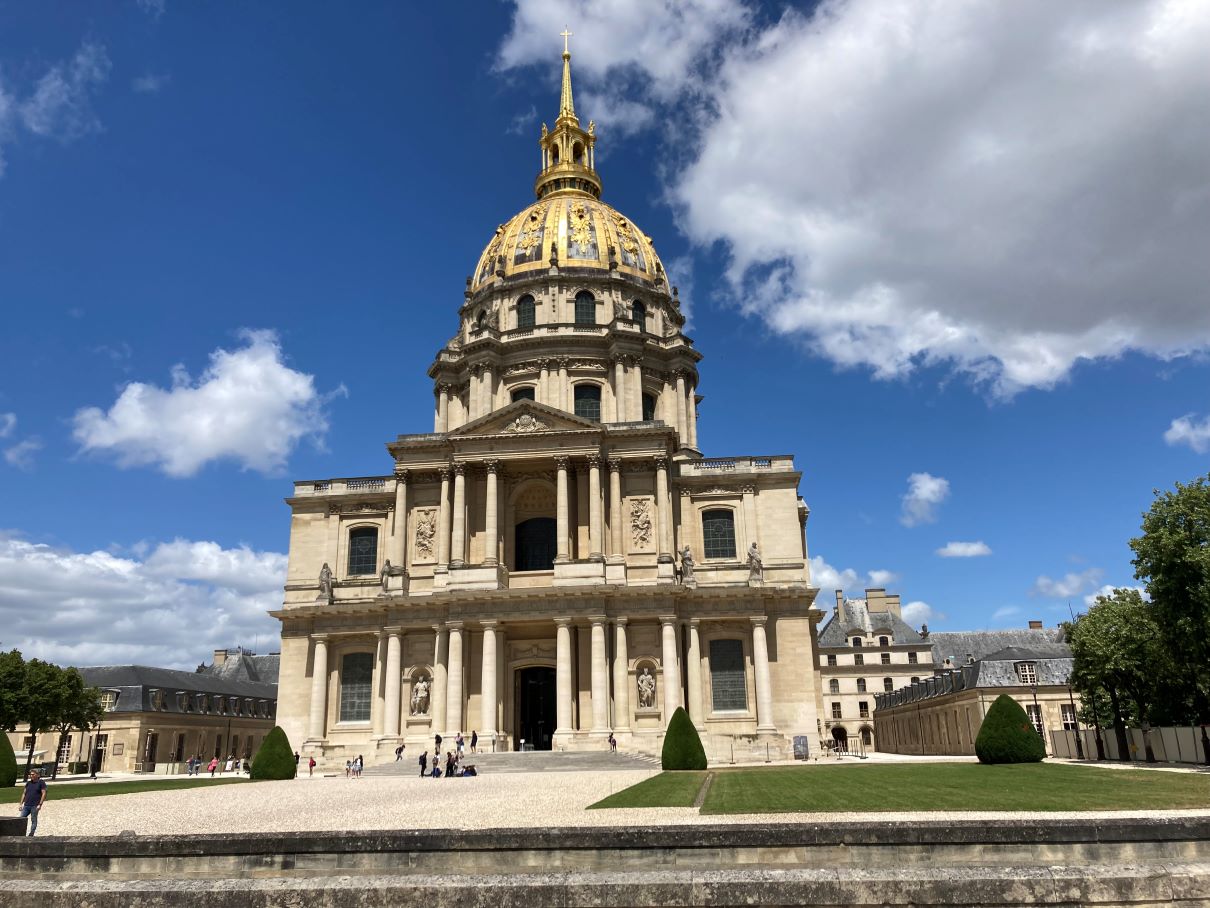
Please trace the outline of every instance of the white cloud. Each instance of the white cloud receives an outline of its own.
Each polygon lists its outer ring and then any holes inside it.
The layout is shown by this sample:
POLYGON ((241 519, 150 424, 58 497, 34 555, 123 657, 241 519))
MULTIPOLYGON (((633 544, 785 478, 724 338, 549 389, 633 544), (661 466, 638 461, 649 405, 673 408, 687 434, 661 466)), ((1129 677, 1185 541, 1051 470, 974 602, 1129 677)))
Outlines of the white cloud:
MULTIPOLYGON (((1210 4, 1197 0, 969 2, 956 5, 914 0, 825 0, 810 18, 791 12, 756 36, 743 30, 740 13, 688 25, 660 11, 651 41, 641 38, 648 16, 618 17, 616 4, 593 4, 587 67, 601 72, 612 55, 649 73, 683 64, 685 48, 720 48, 721 64, 709 81, 662 72, 662 94, 679 92, 690 112, 677 122, 704 124, 691 162, 679 169, 673 190, 687 235, 702 247, 721 240, 728 252, 732 296, 738 304, 840 366, 865 367, 881 378, 901 377, 923 364, 945 364, 1002 395, 1060 382, 1078 361, 1114 357, 1130 349, 1168 358, 1210 348, 1210 259, 1200 249, 1210 224, 1210 123, 1204 107, 1210 84, 1203 53, 1210 44, 1210 4)), ((500 55, 510 65, 533 53, 549 54, 549 22, 535 16, 567 9, 569 4, 520 0, 514 29, 500 55)))
POLYGON ((526 135, 537 121, 538 116, 536 108, 531 105, 528 111, 520 113, 513 117, 509 125, 505 130, 507 134, 520 135, 526 135))
POLYGON ((54 138, 66 142, 100 129, 100 123, 91 107, 91 97, 95 89, 108 78, 110 62, 103 46, 85 42, 71 61, 54 66, 39 80, 32 95, 19 108, 22 121, 28 130, 38 136, 54 138))
POLYGON ((887 570, 876 570, 869 571, 868 578, 872 588, 885 588, 898 579, 898 575, 894 572, 887 570))
POLYGON ((107 413, 93 406, 75 413, 74 436, 84 451, 112 454, 121 466, 155 465, 171 477, 193 476, 210 461, 232 459, 244 468, 269 473, 280 471, 297 443, 305 437, 320 441, 328 426, 323 410, 327 398, 317 392, 312 376, 287 367, 275 333, 266 331, 242 332, 245 346, 233 351, 218 349, 211 354, 209 366, 195 382, 181 365, 174 368, 170 390, 136 381, 126 385, 107 413))
POLYGON ((940 504, 948 497, 950 489, 948 480, 925 473, 912 473, 908 478, 909 489, 901 499, 902 507, 900 521, 905 526, 912 527, 922 524, 935 522, 937 518, 936 511, 940 504))
POLYGON ((1096 585, 1104 572, 1097 568, 1091 568, 1082 572, 1070 572, 1057 580, 1045 575, 1038 576, 1030 594, 1046 598, 1065 599, 1073 597, 1096 585))
POLYGON ((13 432, 17 424, 17 418, 15 414, 10 412, 0 413, 0 438, 8 438, 13 432))
POLYGON ((1205 453, 1210 450, 1210 416, 1205 417, 1199 422, 1194 419, 1193 415, 1189 414, 1174 420, 1163 436, 1166 443, 1172 446, 1185 443, 1197 453, 1205 453))
POLYGON ((1136 590, 1142 595, 1143 599, 1149 601, 1149 595, 1145 588, 1137 586, 1105 584, 1098 589, 1084 596, 1084 604, 1090 607, 1095 604, 1098 597, 1101 596, 1110 597, 1118 589, 1131 589, 1136 590))
POLYGON ((961 541, 951 541, 941 548, 936 550, 936 555, 947 558, 964 558, 988 556, 992 554, 992 550, 982 541, 965 542, 961 541))
MULTIPOLYGON (((884 588, 898 578, 897 574, 889 570, 879 569, 872 570, 864 575, 851 568, 838 569, 830 564, 821 556, 812 556, 809 563, 811 585, 821 590, 821 594, 839 589, 855 596, 863 595, 865 587, 876 588, 884 588)), ((829 603, 821 600, 817 605, 821 607, 829 605, 829 603)))
POLYGON ((927 603, 916 600, 903 605, 901 609, 901 615, 904 621, 909 625, 917 628, 926 623, 946 620, 946 615, 937 611, 927 603))
POLYGON ((246 547, 224 549, 212 542, 175 541, 157 546, 145 560, 98 551, 84 553, 54 548, 9 535, 0 537, 0 576, 4 576, 4 595, 0 600, 0 627, 4 627, 2 646, 19 648, 25 655, 75 665, 134 663, 190 669, 208 657, 214 648, 239 644, 252 646, 259 636, 261 650, 278 649, 279 624, 264 613, 280 606, 286 567, 285 554, 254 551, 246 547))
POLYGON ((1018 606, 1010 606, 1012 605, 999 608, 993 613, 992 618, 996 622, 1019 614, 1021 610, 1018 606))
POLYGON ((32 436, 4 449, 3 455, 6 462, 11 466, 24 470, 32 469, 34 462, 34 456, 44 445, 38 436, 32 436))
POLYGON ((165 0, 136 0, 137 6, 145 13, 149 15, 154 19, 158 20, 165 13, 165 0))
POLYGON ((167 84, 170 76, 151 73, 147 73, 133 79, 131 83, 131 88, 134 92, 144 94, 155 94, 162 90, 167 84))

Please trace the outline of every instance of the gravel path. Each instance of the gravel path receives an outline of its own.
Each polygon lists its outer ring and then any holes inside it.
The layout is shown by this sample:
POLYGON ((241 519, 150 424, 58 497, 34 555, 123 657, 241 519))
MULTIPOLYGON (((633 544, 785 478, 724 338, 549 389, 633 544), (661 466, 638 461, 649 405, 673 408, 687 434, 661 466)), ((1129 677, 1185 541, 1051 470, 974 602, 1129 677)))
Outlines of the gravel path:
MULTIPOLYGON (((114 835, 127 830, 142 834, 227 833, 234 835, 263 832, 373 830, 424 828, 492 828, 740 823, 834 822, 848 820, 891 820, 1017 818, 1031 816, 1026 813, 973 813, 957 812, 856 814, 791 814, 702 817, 692 807, 587 811, 586 806, 657 773, 653 771, 486 774, 474 779, 438 779, 366 777, 356 781, 337 777, 126 794, 55 802, 52 787, 38 827, 42 835, 114 835)), ((1208 810, 1087 812, 1045 816, 1091 817, 1208 815, 1208 810)))

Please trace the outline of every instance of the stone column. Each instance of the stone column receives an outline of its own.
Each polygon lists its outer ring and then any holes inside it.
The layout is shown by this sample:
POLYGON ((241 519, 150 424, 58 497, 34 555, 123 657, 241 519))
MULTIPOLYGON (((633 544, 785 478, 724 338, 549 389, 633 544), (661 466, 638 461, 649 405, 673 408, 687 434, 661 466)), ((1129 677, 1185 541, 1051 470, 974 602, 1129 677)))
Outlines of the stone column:
POLYGON ((440 433, 448 432, 448 418, 450 385, 440 382, 436 387, 436 409, 434 431, 440 433))
POLYGON ((671 518, 668 493, 667 458, 660 456, 655 458, 656 478, 656 501, 658 544, 658 560, 666 562, 672 560, 671 547, 669 540, 669 529, 671 522, 671 518))
POLYGON ((663 689, 664 711, 663 723, 666 727, 676 709, 681 705, 679 695, 681 687, 677 635, 677 619, 673 616, 661 616, 662 634, 662 676, 661 681, 663 689))
POLYGON ((430 692, 431 731, 435 734, 446 732, 446 705, 448 642, 448 636, 445 625, 432 625, 435 636, 435 644, 432 685, 430 692))
POLYGON ((571 411, 573 408, 568 400, 568 369, 569 359, 561 356, 558 360, 558 383, 557 396, 559 409, 567 411, 571 411))
POLYGON ((641 362, 641 358, 636 356, 630 359, 631 377, 628 383, 633 401, 630 419, 636 421, 641 421, 643 417, 642 407, 643 389, 643 380, 641 362))
POLYGON ((465 551, 466 547, 465 530, 465 463, 455 463, 453 467, 454 479, 451 543, 451 567, 462 567, 465 563, 465 551))
POLYGON ((449 483, 451 472, 448 467, 442 467, 439 472, 441 483, 440 487, 438 539, 438 567, 443 568, 448 567, 449 561, 450 537, 450 526, 449 483))
POLYGON ((462 730, 463 717, 462 713, 463 701, 463 623, 459 621, 447 622, 449 633, 449 649, 446 688, 446 724, 448 732, 455 733, 462 730))
POLYGON ((494 402, 495 392, 493 367, 489 364, 484 364, 481 388, 482 399, 480 406, 480 416, 490 414, 494 409, 495 400, 494 402))
POLYGON ((630 727, 631 714, 629 696, 630 689, 628 655, 627 618, 623 617, 616 618, 614 669, 614 717, 613 726, 615 731, 628 731, 630 727))
POLYGON ((590 455, 587 459, 589 471, 589 559, 595 561, 603 561, 603 524, 600 479, 600 466, 601 458, 597 455, 590 455))
POLYGON ((752 626, 753 652, 757 707, 757 733, 772 733, 777 730, 772 721, 772 695, 766 632, 767 616, 756 616, 751 618, 752 626))
POLYGON ((685 371, 677 371, 675 375, 677 410, 677 430, 681 446, 688 446, 688 428, 685 371))
POLYGON ((687 681, 688 709, 690 717, 695 727, 701 730, 705 730, 704 719, 702 682, 701 673, 701 653, 699 635, 699 619, 689 619, 689 638, 688 651, 686 656, 687 664, 687 681))
POLYGON ((498 500, 498 474, 500 461, 496 460, 489 460, 485 462, 486 477, 486 488, 485 539, 484 544, 485 550, 484 565, 494 566, 498 564, 499 547, 498 515, 499 511, 498 500))
POLYGON ((620 476, 621 463, 619 459, 611 458, 608 462, 610 478, 610 506, 609 514, 611 534, 610 561, 624 561, 623 531, 624 517, 622 510, 621 481, 620 476))
POLYGON ((569 522, 568 499, 568 458, 561 456, 555 458, 557 473, 557 504, 556 509, 557 531, 557 546, 556 563, 565 563, 569 561, 569 522))
POLYGON ((606 735, 609 731, 608 688, 609 670, 606 652, 606 620, 604 615, 591 618, 591 684, 592 726, 591 731, 595 734, 606 735))
POLYGON ((326 730, 328 679, 327 656, 328 634, 312 634, 311 638, 313 645, 313 673, 308 728, 308 740, 314 742, 323 741, 326 730))
POLYGON ((383 723, 383 718, 385 711, 385 692, 384 681, 385 673, 386 643, 387 635, 385 630, 380 630, 375 633, 376 641, 375 659, 372 676, 371 737, 376 739, 382 735, 383 723))
POLYGON ((479 732, 481 739, 493 740, 496 734, 496 722, 498 706, 498 699, 496 683, 498 670, 497 659, 496 621, 482 621, 483 634, 481 672, 481 712, 479 732))
POLYGON ((402 627, 389 627, 384 630, 388 634, 387 643, 385 679, 385 713, 383 725, 383 735, 389 738, 398 737, 400 730, 400 697, 402 680, 401 673, 402 627))
POLYGON ((697 428, 697 413, 696 392, 695 386, 689 386, 688 391, 687 408, 689 443, 691 448, 698 449, 697 428))
POLYGON ((627 420, 625 370, 625 363, 624 358, 619 356, 614 361, 614 380, 613 384, 614 406, 614 420, 619 422, 627 420))
POLYGON ((395 473, 396 477, 394 523, 391 544, 390 558, 393 566, 406 569, 407 547, 408 487, 409 472, 405 469, 401 469, 397 467, 395 473))
POLYGON ((539 402, 544 404, 551 405, 551 396, 549 387, 550 375, 550 362, 547 358, 540 360, 540 377, 536 397, 539 402))
POLYGON ((557 647, 556 662, 556 734, 570 734, 573 730, 571 726, 572 706, 572 654, 570 628, 571 618, 555 618, 557 647))

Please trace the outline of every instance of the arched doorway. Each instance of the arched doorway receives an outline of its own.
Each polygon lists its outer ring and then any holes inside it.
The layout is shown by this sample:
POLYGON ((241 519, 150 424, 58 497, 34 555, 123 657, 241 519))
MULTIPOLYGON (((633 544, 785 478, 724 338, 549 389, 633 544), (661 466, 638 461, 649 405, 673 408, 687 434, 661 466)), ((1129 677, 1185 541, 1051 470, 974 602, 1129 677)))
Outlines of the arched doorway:
POLYGON ((832 729, 832 734, 834 741, 834 745, 835 749, 841 752, 847 752, 848 748, 848 739, 847 730, 843 727, 837 726, 832 729))
POLYGON ((557 551, 557 524, 555 518, 545 517, 534 517, 517 523, 515 527, 515 571, 528 571, 552 570, 557 551))
POLYGON ((556 669, 548 666, 536 666, 517 670, 515 674, 515 700, 516 730, 515 737, 517 749, 521 749, 523 745, 538 750, 551 750, 554 730, 556 726, 556 669))
POLYGON ((863 746, 867 748, 872 747, 873 739, 873 730, 868 726, 863 726, 860 730, 861 741, 863 746))

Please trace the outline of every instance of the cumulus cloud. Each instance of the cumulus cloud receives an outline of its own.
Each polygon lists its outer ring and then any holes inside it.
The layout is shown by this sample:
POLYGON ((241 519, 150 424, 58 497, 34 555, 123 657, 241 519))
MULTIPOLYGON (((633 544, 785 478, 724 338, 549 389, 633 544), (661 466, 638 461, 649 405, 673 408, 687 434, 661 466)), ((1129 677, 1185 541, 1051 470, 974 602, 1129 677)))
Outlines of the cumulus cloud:
POLYGON ((1065 599, 1077 596, 1098 583, 1103 573, 1100 568, 1091 568, 1081 572, 1069 572, 1061 578, 1055 579, 1045 575, 1039 576, 1031 590, 1031 595, 1047 598, 1065 599))
POLYGON ((908 478, 908 490, 901 499, 901 510, 900 521, 904 526, 911 527, 936 521, 938 507, 949 495, 950 488, 948 480, 923 472, 911 474, 908 478))
POLYGON ((885 588, 898 579, 898 575, 894 572, 887 570, 871 570, 868 575, 871 587, 876 588, 885 588))
POLYGON ((0 438, 7 438, 13 433, 17 424, 17 419, 16 414, 9 412, 4 413, 0 413, 0 438))
POLYGON ((103 46, 85 42, 70 62, 53 66, 38 82, 31 96, 20 107, 20 116, 26 128, 35 135, 54 138, 66 142, 100 129, 100 123, 91 107, 92 96, 97 88, 106 81, 110 70, 110 62, 103 46))
POLYGON ((194 381, 181 365, 174 368, 172 386, 167 389, 139 382, 128 383, 107 412, 95 407, 81 409, 74 415, 74 436, 84 451, 112 455, 123 467, 153 465, 172 477, 192 476, 211 461, 234 460, 243 468, 272 473, 280 471, 298 442, 306 437, 319 442, 328 428, 323 408, 329 397, 318 393, 311 375, 287 367, 275 333, 267 331, 242 332, 243 347, 233 350, 218 349, 211 354, 209 367, 194 381))
POLYGON ((0 626, 4 627, 3 647, 20 649, 25 656, 78 665, 136 663, 189 669, 205 659, 214 648, 239 644, 251 646, 259 636, 262 650, 276 649, 280 625, 265 612, 280 606, 286 567, 286 555, 273 552, 260 552, 244 547, 225 549, 215 543, 178 540, 156 546, 147 558, 123 557, 104 551, 76 552, 31 542, 17 535, 0 536, 0 575, 5 578, 4 596, 0 600, 0 626))
POLYGON ((944 546, 936 550, 936 555, 947 558, 964 558, 988 556, 992 554, 990 547, 981 541, 964 542, 960 541, 950 541, 944 546))
MULTIPOLYGON (((898 578, 896 573, 883 569, 875 569, 863 574, 851 568, 839 569, 830 564, 822 556, 812 556, 809 563, 811 585, 825 592, 839 589, 860 597, 866 587, 875 588, 884 587, 898 578)), ((821 599, 817 604, 822 608, 830 603, 821 599)))
POLYGON ((1112 596, 1117 589, 1131 589, 1136 590, 1142 595, 1143 599, 1149 601, 1149 595, 1145 588, 1137 586, 1105 584, 1098 589, 1089 593, 1084 596, 1084 604, 1090 607, 1096 604, 1097 598, 1102 596, 1107 597, 1112 596))
POLYGON ((926 623, 946 620, 946 615, 937 611, 927 603, 923 601, 916 600, 903 605, 901 609, 901 616, 908 625, 916 627, 926 623))
POLYGON ((1174 420, 1163 436, 1166 443, 1172 446, 1185 444, 1198 453, 1205 453, 1210 450, 1210 416, 1205 417, 1198 421, 1190 414, 1174 420))
POLYGON ((11 466, 24 470, 32 469, 34 462, 34 457, 38 451, 42 449, 43 444, 40 438, 36 436, 32 436, 4 449, 3 454, 5 461, 11 466))

